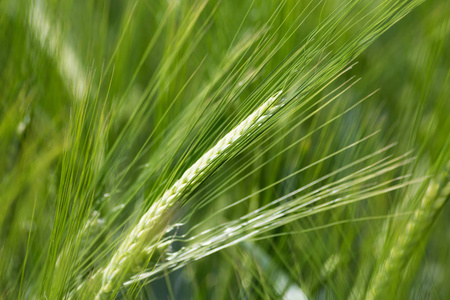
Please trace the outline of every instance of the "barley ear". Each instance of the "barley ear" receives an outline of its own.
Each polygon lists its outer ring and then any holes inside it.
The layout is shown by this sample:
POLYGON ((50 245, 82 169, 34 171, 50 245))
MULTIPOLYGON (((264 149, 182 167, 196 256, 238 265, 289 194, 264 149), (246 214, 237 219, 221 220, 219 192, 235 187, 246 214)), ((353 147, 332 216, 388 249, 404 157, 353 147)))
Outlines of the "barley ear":
POLYGON ((432 225, 443 206, 450 197, 450 188, 449 167, 446 172, 439 178, 432 178, 422 199, 420 206, 406 225, 402 233, 392 247, 386 258, 373 276, 366 295, 366 299, 386 299, 387 296, 392 296, 392 290, 398 281, 405 267, 419 245, 426 237, 428 230, 432 225))
POLYGON ((119 286, 122 279, 133 264, 133 258, 139 255, 146 245, 159 234, 158 225, 160 225, 167 210, 174 205, 187 190, 193 185, 200 182, 206 171, 226 153, 234 146, 240 142, 241 138, 250 134, 263 123, 267 121, 282 105, 282 100, 278 100, 282 92, 280 91, 266 101, 243 121, 220 140, 195 163, 188 169, 184 173, 179 180, 174 183, 158 200, 154 202, 116 251, 111 260, 103 271, 103 276, 102 285, 97 297, 110 292, 117 286, 119 286))

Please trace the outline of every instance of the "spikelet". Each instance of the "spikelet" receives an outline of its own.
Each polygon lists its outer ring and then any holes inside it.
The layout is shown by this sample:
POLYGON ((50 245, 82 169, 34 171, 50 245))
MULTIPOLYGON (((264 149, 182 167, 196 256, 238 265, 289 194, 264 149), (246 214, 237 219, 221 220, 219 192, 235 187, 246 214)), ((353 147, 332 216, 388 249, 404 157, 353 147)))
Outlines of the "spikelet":
POLYGON ((132 258, 139 254, 149 240, 154 237, 158 221, 162 220, 165 211, 171 207, 189 187, 198 182, 206 170, 223 154, 228 150, 243 137, 249 134, 255 129, 270 118, 282 105, 282 100, 278 99, 283 91, 279 91, 265 102, 236 127, 227 134, 213 147, 208 151, 195 163, 188 169, 184 173, 179 180, 174 183, 149 209, 141 218, 138 223, 117 250, 103 272, 102 286, 97 296, 97 300, 104 294, 112 291, 132 263, 132 258))
POLYGON ((391 294, 390 289, 397 279, 398 279, 413 253, 424 237, 441 209, 450 196, 450 181, 448 173, 439 180, 435 178, 431 179, 420 206, 406 225, 403 232, 391 249, 387 257, 382 264, 373 277, 365 299, 385 299, 385 295, 391 294))

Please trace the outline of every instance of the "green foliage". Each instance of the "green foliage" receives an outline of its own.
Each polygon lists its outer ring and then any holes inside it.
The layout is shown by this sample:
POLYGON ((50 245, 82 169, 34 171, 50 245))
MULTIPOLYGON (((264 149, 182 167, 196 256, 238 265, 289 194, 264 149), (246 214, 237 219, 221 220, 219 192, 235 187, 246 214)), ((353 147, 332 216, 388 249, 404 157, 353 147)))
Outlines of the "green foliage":
POLYGON ((450 288, 444 279, 450 277, 449 215, 450 107, 450 5, 444 0, 430 1, 414 0, 234 1, 102 0, 98 1, 4 0, 0 2, 0 284, 0 299, 279 299, 393 299, 450 298, 450 288))

